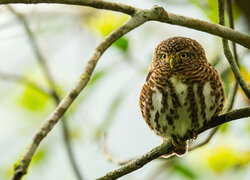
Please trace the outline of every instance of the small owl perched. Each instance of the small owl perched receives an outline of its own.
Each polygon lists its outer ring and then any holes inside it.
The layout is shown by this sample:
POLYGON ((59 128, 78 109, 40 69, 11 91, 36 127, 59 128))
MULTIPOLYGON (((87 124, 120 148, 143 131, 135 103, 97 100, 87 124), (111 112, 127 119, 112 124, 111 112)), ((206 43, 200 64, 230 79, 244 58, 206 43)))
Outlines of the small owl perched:
POLYGON ((175 147, 174 152, 177 155, 181 156, 187 152, 188 142, 184 140, 196 137, 196 130, 205 125, 221 112, 223 108, 225 99, 225 94, 221 79, 218 73, 212 65, 207 60, 202 46, 196 41, 192 39, 184 37, 173 37, 163 41, 156 47, 153 58, 150 70, 140 94, 139 102, 143 118, 152 130, 164 140, 171 139, 175 147))

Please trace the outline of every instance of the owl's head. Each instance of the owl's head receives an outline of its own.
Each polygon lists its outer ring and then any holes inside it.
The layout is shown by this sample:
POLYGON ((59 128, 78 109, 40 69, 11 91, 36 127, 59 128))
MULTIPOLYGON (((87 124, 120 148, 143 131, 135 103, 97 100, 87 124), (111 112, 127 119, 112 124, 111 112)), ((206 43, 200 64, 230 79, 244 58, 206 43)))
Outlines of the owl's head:
POLYGON ((206 56, 203 47, 196 41, 192 39, 184 37, 173 37, 163 41, 157 46, 155 50, 152 64, 151 68, 156 68, 160 66, 169 66, 175 71, 177 71, 203 64, 207 62, 206 56))

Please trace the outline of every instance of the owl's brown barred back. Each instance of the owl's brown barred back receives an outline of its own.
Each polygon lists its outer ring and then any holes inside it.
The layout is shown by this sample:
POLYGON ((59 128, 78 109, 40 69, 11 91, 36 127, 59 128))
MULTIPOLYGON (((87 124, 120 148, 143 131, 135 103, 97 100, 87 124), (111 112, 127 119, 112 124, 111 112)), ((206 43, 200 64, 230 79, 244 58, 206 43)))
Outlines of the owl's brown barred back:
POLYGON ((222 82, 218 73, 212 65, 208 62, 203 48, 198 42, 192 39, 184 37, 173 37, 163 41, 156 47, 152 61, 151 68, 141 92, 139 101, 142 115, 148 125, 155 133, 164 139, 162 140, 171 139, 175 147, 174 153, 181 156, 187 152, 187 146, 188 142, 184 140, 197 137, 196 136, 195 132, 209 121, 213 120, 223 109, 225 98, 225 94, 222 82))

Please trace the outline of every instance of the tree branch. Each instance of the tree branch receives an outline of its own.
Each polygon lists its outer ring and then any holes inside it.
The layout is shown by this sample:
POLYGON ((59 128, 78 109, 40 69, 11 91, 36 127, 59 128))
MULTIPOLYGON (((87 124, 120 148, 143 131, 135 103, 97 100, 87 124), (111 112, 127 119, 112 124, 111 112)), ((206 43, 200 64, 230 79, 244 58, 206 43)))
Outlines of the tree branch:
POLYGON ((140 11, 151 11, 150 16, 146 17, 148 21, 152 20, 186 27, 205 32, 233 41, 246 47, 246 48, 250 48, 250 37, 247 35, 231 29, 217 24, 208 22, 201 20, 187 17, 165 11, 162 7, 154 8, 151 10, 147 10, 139 9, 134 7, 119 3, 110 2, 99 0, 1 0, 0 4, 17 3, 33 4, 44 3, 52 3, 63 4, 78 5, 87 6, 100 9, 104 9, 109 10, 121 12, 132 16, 140 11))
MULTIPOLYGON (((154 148, 152 150, 145 154, 137 158, 125 165, 111 172, 110 172, 103 176, 99 178, 96 179, 98 180, 113 180, 123 176, 140 168, 151 161, 165 154, 169 154, 173 151, 174 147, 171 141, 169 140, 154 148)), ((197 135, 207 130, 215 127, 227 122, 250 116, 250 107, 239 109, 238 109, 216 117, 214 120, 209 122, 208 124, 197 131, 197 135)))

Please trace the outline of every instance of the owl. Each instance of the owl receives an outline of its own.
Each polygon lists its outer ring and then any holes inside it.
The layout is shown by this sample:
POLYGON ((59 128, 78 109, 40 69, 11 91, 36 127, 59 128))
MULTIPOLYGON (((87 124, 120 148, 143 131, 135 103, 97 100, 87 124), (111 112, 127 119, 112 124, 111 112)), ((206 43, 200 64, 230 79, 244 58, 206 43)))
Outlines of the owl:
POLYGON ((217 71, 207 60, 203 47, 196 41, 192 39, 184 37, 173 37, 160 42, 159 44, 155 49, 150 70, 147 76, 145 84, 143 86, 140 94, 139 103, 142 115, 147 124, 155 133, 157 135, 163 138, 163 141, 170 139, 174 146, 174 153, 179 156, 183 155, 187 152, 188 146, 188 139, 196 138, 196 131, 214 119, 223 109, 225 100, 225 93, 221 79, 217 71))

